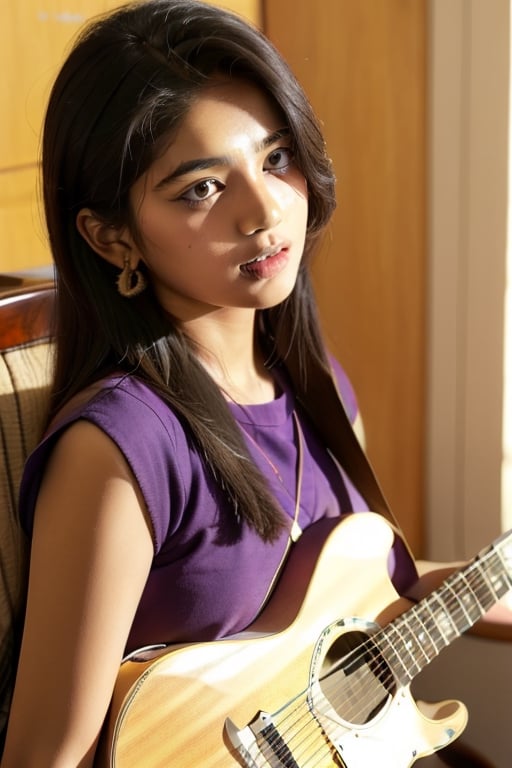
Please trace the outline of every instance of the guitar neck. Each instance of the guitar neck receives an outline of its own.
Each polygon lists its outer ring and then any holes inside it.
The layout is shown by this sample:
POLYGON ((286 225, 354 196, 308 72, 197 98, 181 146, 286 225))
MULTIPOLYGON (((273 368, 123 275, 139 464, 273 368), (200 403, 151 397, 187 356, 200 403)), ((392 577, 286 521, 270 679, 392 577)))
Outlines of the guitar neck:
POLYGON ((508 532, 482 551, 468 566, 452 574, 438 589, 377 633, 374 639, 401 684, 406 685, 447 646, 469 629, 512 588, 512 533, 508 532))

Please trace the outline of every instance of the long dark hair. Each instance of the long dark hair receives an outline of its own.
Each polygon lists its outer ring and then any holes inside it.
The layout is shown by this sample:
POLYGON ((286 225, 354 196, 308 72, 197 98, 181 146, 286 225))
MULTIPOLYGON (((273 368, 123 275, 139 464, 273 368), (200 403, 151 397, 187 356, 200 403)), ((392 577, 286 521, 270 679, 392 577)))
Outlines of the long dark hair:
POLYGON ((133 372, 153 387, 188 424, 206 461, 238 512, 267 541, 275 536, 284 522, 263 478, 250 460, 239 431, 217 387, 199 363, 189 341, 162 311, 149 288, 134 299, 122 298, 116 290, 116 271, 90 248, 76 230, 76 214, 86 206, 108 224, 128 224, 136 234, 136 223, 129 204, 129 190, 162 150, 202 88, 219 72, 247 79, 261 86, 281 109, 292 133, 296 162, 307 179, 309 210, 305 251, 294 291, 279 307, 262 312, 269 355, 294 345, 301 360, 312 355, 321 367, 326 363, 308 272, 311 253, 334 208, 334 179, 318 122, 301 87, 275 48, 258 30, 234 14, 195 0, 152 0, 123 7, 90 23, 76 42, 58 76, 50 96, 43 133, 43 190, 48 232, 58 276, 57 303, 56 366, 51 406, 52 416, 75 394, 112 370, 133 372))

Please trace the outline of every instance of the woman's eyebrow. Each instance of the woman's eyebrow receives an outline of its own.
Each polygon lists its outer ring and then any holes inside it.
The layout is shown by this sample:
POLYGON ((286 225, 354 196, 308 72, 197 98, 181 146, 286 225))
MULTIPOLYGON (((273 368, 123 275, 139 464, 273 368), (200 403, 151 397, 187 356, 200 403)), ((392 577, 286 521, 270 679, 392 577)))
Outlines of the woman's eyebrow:
MULTIPOLYGON (((186 160, 179 164, 174 171, 164 177, 154 186, 154 191, 158 191, 180 178, 190 173, 209 169, 214 167, 227 166, 232 162, 229 155, 223 155, 186 160)), ((282 128, 271 133, 255 144, 253 148, 256 153, 260 152, 271 146, 283 138, 288 138, 290 134, 290 128, 282 128)))

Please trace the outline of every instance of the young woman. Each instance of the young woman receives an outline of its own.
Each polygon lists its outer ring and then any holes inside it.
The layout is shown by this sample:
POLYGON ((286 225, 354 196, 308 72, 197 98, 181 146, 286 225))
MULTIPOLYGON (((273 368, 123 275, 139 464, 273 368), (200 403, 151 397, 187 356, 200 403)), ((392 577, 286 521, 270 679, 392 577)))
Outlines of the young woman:
MULTIPOLYGON (((205 641, 232 635, 250 626, 265 604, 294 540, 315 521, 369 508, 350 476, 351 455, 359 449, 354 438, 344 460, 331 436, 359 418, 353 392, 341 368, 325 351, 316 317, 308 270, 313 249, 334 208, 334 177, 318 124, 301 88, 270 42, 235 15, 192 0, 151 0, 121 9, 87 26, 64 64, 51 93, 43 135, 43 190, 49 238, 57 272, 56 364, 48 431, 26 466, 20 501, 22 522, 32 542, 29 588, 23 640, 2 768, 90 766, 123 655, 146 644, 205 641), (318 394, 324 392, 333 398, 328 415, 318 394)), ((402 593, 417 579, 413 563, 398 537, 390 573, 402 593)))

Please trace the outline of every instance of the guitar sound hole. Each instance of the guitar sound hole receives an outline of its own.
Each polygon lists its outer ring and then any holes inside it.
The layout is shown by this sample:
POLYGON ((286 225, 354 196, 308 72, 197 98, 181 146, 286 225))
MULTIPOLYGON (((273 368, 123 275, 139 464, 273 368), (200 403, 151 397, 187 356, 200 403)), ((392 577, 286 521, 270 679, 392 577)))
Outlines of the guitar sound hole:
POLYGON ((396 692, 396 684, 391 670, 377 647, 366 633, 359 631, 344 632, 330 645, 321 667, 318 681, 323 695, 337 715, 345 721, 355 725, 362 725, 372 720, 396 692))

